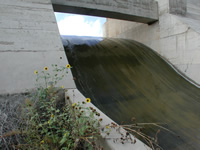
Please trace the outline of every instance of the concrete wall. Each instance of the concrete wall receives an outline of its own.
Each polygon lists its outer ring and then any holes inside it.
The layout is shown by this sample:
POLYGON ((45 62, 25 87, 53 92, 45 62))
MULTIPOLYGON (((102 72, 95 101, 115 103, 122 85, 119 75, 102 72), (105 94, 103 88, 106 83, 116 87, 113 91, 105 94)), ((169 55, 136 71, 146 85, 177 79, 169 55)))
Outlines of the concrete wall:
POLYGON ((187 0, 169 0, 169 12, 174 14, 185 15, 187 11, 187 0))
POLYGON ((111 18, 121 19, 126 20, 138 22, 147 23, 149 24, 154 22, 158 20, 158 6, 156 1, 154 0, 102 0, 55 0, 51 0, 55 11, 62 12, 73 13, 89 15, 96 16, 111 18))
MULTIPOLYGON (((35 81, 36 77, 34 73, 34 70, 42 71, 45 66, 49 67, 53 64, 64 65, 64 66, 68 63, 65 55, 63 46, 62 45, 53 9, 50 0, 1 0, 0 3, 0 69, 0 94, 5 93, 15 93, 24 92, 28 89, 35 87, 35 81)), ((61 83, 64 87, 73 88, 75 87, 72 77, 71 72, 70 72, 68 77, 61 83)))
POLYGON ((195 20, 200 20, 200 1, 198 0, 187 0, 187 12, 186 16, 190 18, 197 19, 195 20))
MULTIPOLYGON (((141 23, 137 23, 125 21, 111 19, 107 19, 107 21, 104 26, 104 36, 109 37, 114 37, 128 39, 132 39, 140 42, 148 46, 160 54, 174 65, 183 73, 191 79, 200 84, 200 50, 200 26, 199 28, 200 21, 194 18, 188 17, 189 13, 194 15, 199 15, 199 9, 200 1, 196 1, 195 7, 198 7, 193 12, 190 7, 194 5, 194 0, 187 4, 187 8, 186 10, 190 9, 190 10, 185 13, 181 13, 181 16, 172 14, 170 14, 170 7, 173 3, 170 4, 171 1, 167 0, 158 0, 159 10, 159 21, 151 25, 146 25, 141 23)), ((177 8, 178 12, 180 12, 184 9, 177 8)), ((186 3, 182 3, 180 5, 182 6, 186 3)), ((177 5, 177 4, 174 0, 174 4, 177 5)))

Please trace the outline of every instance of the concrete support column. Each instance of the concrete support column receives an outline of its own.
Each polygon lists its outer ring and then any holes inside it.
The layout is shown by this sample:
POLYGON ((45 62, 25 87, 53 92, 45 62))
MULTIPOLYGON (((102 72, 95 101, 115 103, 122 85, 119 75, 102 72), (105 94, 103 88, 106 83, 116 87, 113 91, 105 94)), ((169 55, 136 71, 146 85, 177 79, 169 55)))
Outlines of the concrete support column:
MULTIPOLYGON (((60 37, 53 9, 50 0, 1 0, 0 3, 0 69, 0 94, 7 93, 15 93, 24 92, 28 89, 35 88, 35 78, 34 70, 42 71, 45 66, 50 67, 52 64, 65 65, 68 63, 65 55, 63 46, 60 37)), ((68 88, 74 88, 75 86, 74 81, 73 83, 71 72, 70 72, 67 78, 61 84, 68 88)))

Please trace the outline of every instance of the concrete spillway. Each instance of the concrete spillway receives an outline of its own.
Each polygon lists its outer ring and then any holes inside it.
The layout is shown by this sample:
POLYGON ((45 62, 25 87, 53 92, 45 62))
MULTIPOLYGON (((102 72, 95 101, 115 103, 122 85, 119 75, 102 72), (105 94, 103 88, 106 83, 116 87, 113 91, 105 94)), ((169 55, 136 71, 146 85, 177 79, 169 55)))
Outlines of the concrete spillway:
MULTIPOLYGON (((72 71, 78 89, 87 97, 91 98, 93 103, 106 114, 115 121, 119 123, 123 121, 127 123, 131 123, 130 118, 134 116, 139 123, 159 123, 176 134, 174 134, 161 130, 161 132, 158 136, 159 143, 162 148, 169 150, 200 149, 199 139, 200 141, 200 89, 189 82, 185 78, 180 75, 167 63, 158 55, 155 52, 143 45, 131 40, 109 39, 81 38, 77 39, 73 37, 63 37, 63 41, 68 59, 71 65, 73 66, 72 71)), ((143 131, 153 135, 154 128, 149 126, 143 131)))

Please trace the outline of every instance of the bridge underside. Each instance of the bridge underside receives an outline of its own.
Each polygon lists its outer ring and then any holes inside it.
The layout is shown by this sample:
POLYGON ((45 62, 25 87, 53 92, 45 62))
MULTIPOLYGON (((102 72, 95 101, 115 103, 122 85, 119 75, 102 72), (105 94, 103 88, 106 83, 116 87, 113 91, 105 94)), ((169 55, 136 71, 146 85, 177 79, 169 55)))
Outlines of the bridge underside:
POLYGON ((119 19, 138 22, 148 24, 150 24, 158 20, 158 7, 157 2, 156 2, 152 0, 144 0, 140 1, 134 0, 123 1, 123 0, 117 2, 113 0, 108 1, 110 2, 102 1, 95 1, 89 0, 86 2, 82 0, 76 0, 72 1, 68 0, 51 0, 53 5, 54 11, 59 12, 71 13, 87 15, 103 17, 110 18, 119 19))

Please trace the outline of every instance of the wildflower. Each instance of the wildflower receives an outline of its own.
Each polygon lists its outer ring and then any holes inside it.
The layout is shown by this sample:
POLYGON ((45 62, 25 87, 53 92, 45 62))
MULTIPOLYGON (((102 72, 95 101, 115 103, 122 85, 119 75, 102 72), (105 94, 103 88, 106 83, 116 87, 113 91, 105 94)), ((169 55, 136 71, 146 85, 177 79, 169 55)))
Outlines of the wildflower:
POLYGON ((96 112, 96 115, 99 116, 100 116, 100 113, 96 112))
POLYGON ((63 89, 64 87, 62 84, 61 88, 63 89))
POLYGON ((67 63, 66 68, 71 68, 70 64, 68 64, 67 63))
POLYGON ((77 105, 77 103, 73 103, 72 105, 73 107, 77 105))
POLYGON ((109 125, 107 125, 106 128, 109 129, 109 125))
POLYGON ((67 132, 63 135, 66 136, 67 136, 68 132, 67 132))
POLYGON ((86 98, 86 102, 89 103, 91 102, 91 99, 90 98, 86 98))
POLYGON ((53 116, 55 115, 51 114, 51 118, 55 117, 53 116))
POLYGON ((44 67, 44 70, 47 71, 48 69, 48 67, 44 67))
POLYGON ((38 74, 38 71, 36 70, 33 72, 36 74, 38 74))
POLYGON ((43 139, 40 143, 40 144, 44 144, 44 140, 43 139))

